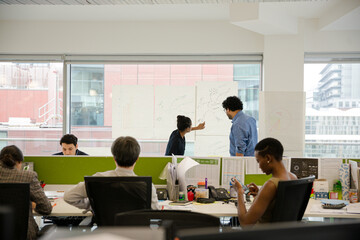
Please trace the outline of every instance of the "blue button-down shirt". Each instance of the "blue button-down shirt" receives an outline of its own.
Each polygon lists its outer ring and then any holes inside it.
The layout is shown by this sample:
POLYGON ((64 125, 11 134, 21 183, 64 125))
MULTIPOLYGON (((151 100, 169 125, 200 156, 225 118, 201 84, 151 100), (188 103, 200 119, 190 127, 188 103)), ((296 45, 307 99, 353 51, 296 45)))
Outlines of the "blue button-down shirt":
POLYGON ((232 120, 232 125, 230 134, 229 138, 230 138, 230 156, 236 156, 236 153, 240 153, 246 156, 254 156, 254 150, 256 143, 257 145, 258 137, 256 124, 256 120, 254 118, 243 113, 243 111, 239 111, 232 120))

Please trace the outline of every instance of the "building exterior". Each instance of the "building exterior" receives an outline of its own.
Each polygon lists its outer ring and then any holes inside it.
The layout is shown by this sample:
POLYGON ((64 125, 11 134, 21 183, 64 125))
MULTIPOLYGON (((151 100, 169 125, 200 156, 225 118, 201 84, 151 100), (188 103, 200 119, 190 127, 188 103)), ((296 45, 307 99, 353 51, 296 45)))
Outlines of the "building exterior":
POLYGON ((308 98, 305 127, 305 156, 312 157, 342 157, 346 158, 357 157, 360 155, 360 64, 327 64, 320 73, 321 77, 318 83, 318 86, 314 92, 313 98, 308 98))

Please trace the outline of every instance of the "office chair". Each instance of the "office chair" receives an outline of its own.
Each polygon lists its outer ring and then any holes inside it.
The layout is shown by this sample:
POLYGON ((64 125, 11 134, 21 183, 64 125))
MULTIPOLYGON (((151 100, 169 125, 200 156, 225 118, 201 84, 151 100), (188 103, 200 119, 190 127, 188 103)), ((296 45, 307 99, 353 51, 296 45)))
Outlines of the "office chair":
POLYGON ((94 220, 98 226, 110 226, 114 225, 114 217, 116 213, 140 209, 151 209, 151 204, 152 182, 152 177, 145 177, 132 176, 128 177, 84 177, 87 193, 94 216, 94 220))
POLYGON ((29 219, 30 203, 30 187, 29 183, 0 183, 0 206, 4 207, 1 215, 2 215, 0 222, 0 239, 18 239, 22 240, 27 238, 28 224, 29 219), (4 221, 3 217, 6 217, 8 214, 10 210, 12 216, 4 221))
POLYGON ((315 179, 315 176, 310 176, 302 179, 287 181, 279 181, 278 186, 276 197, 276 201, 272 217, 271 222, 300 221, 301 221, 307 206, 310 196, 314 179, 315 179))
POLYGON ((209 227, 220 227, 220 218, 211 215, 200 213, 187 211, 175 210, 138 210, 134 211, 116 214, 115 219, 115 224, 118 226, 151 226, 155 225, 163 227, 166 229, 166 240, 174 239, 178 231, 182 229, 200 228, 209 227))

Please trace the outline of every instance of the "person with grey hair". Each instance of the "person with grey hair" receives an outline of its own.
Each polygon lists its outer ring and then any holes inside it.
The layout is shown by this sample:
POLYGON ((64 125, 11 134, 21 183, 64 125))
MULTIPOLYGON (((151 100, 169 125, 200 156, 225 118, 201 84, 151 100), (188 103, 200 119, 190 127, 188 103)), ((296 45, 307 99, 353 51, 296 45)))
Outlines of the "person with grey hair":
MULTIPOLYGON (((140 154, 140 146, 136 139, 132 137, 127 136, 118 138, 112 143, 111 150, 116 166, 114 170, 103 172, 96 173, 92 176, 136 176, 133 170, 138 159, 140 154)), ((72 188, 64 193, 64 201, 73 206, 83 209, 90 210, 90 204, 89 200, 87 196, 85 184, 84 182, 80 182, 72 188)), ((151 208, 155 210, 159 208, 156 190, 152 183, 152 195, 151 208)))

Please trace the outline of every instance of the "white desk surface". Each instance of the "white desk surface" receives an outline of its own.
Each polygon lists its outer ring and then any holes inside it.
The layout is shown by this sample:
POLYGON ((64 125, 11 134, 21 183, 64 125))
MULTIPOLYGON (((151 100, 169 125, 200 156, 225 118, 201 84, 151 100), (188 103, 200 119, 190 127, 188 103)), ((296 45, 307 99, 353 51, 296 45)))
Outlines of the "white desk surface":
MULTIPOLYGON (((186 210, 208 214, 215 216, 222 217, 226 217, 237 216, 237 209, 234 203, 229 203, 217 202, 209 204, 202 204, 194 202, 194 203, 184 206, 179 206, 169 205, 169 201, 160 201, 159 204, 161 209, 186 210)), ((346 209, 335 210, 329 209, 322 209, 320 200, 310 199, 307 208, 305 212, 304 217, 312 217, 335 218, 360 218, 360 214, 353 214, 346 212, 346 209)), ((93 214, 91 212, 83 213, 83 210, 75 207, 64 202, 61 197, 52 201, 53 208, 51 216, 90 216, 93 214)), ((48 186, 45 186, 45 191, 54 191, 58 190, 60 193, 69 189, 72 185, 52 185, 48 186)), ((251 205, 246 204, 247 209, 251 205)), ((35 213, 34 215, 39 215, 35 213)))

